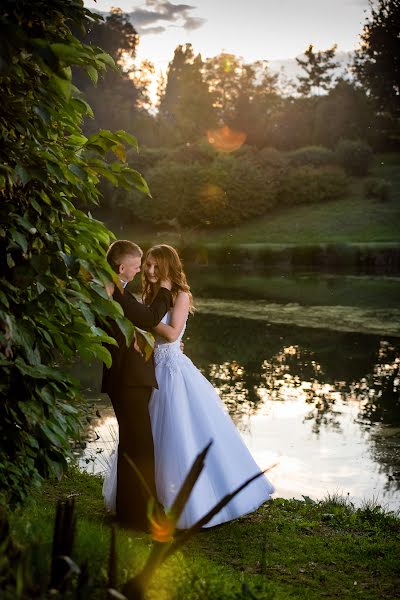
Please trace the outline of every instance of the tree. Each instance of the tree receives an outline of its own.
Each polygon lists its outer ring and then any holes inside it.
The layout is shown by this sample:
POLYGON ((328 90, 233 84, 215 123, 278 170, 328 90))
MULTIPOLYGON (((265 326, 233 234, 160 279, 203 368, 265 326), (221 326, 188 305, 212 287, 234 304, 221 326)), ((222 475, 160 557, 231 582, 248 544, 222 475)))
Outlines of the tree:
POLYGON ((203 76, 203 62, 200 55, 195 56, 191 43, 176 47, 173 59, 170 64, 168 69, 164 92, 160 99, 160 115, 178 131, 178 141, 183 142, 193 141, 205 134, 206 130, 213 127, 217 121, 213 105, 213 98, 203 76))
POLYGON ((234 55, 226 53, 222 53, 205 61, 205 77, 210 90, 214 97, 214 105, 217 111, 218 117, 221 123, 228 124, 234 118, 236 105, 240 91, 240 82, 242 74, 242 63, 240 59, 234 55))
POLYGON ((400 0, 379 0, 375 8, 371 1, 371 12, 366 21, 361 36, 361 44, 355 55, 354 69, 358 80, 375 102, 379 111, 387 112, 396 118, 400 118, 400 0))
POLYGON ((310 96, 313 92, 320 94, 330 89, 334 83, 333 77, 331 71, 338 67, 338 63, 334 61, 337 45, 334 45, 330 48, 324 51, 314 51, 314 47, 311 43, 304 53, 305 58, 296 58, 297 64, 305 71, 305 75, 298 76, 299 83, 298 92, 304 96, 310 96))
POLYGON ((237 97, 234 108, 234 113, 231 120, 231 124, 233 128, 246 134, 247 143, 262 146, 267 143, 268 135, 268 126, 272 114, 281 103, 281 99, 278 93, 278 74, 272 74, 269 70, 268 65, 266 61, 255 61, 257 62, 246 64, 242 64, 237 97))
POLYGON ((74 83, 82 90, 94 113, 94 119, 85 121, 84 129, 85 133, 93 133, 100 128, 133 130, 135 113, 147 106, 149 81, 148 72, 152 70, 152 65, 147 62, 138 67, 135 62, 137 46, 139 42, 139 37, 127 14, 123 13, 120 9, 114 7, 104 21, 97 21, 91 24, 86 34, 79 36, 83 43, 93 47, 100 47, 106 52, 111 55, 118 68, 106 71, 99 80, 95 89, 81 69, 74 69, 74 83))
POLYGON ((330 147, 334 147, 340 139, 368 139, 373 137, 372 126, 374 122, 374 116, 370 101, 364 90, 352 82, 341 79, 328 94, 319 98, 315 108, 314 119, 313 143, 330 147))
POLYGON ((0 300, 0 363, 2 370, 0 396, 0 503, 22 499, 32 485, 38 485, 43 477, 53 474, 60 476, 70 453, 70 440, 78 434, 80 426, 78 385, 58 365, 75 359, 78 353, 85 359, 97 358, 110 365, 111 356, 101 343, 116 343, 100 328, 107 318, 116 319, 130 344, 134 328, 124 319, 120 306, 109 300, 105 287, 113 276, 104 255, 112 234, 88 213, 77 209, 77 205, 88 206, 97 204, 100 176, 129 189, 136 185, 146 192, 146 185, 140 175, 126 164, 124 143, 136 145, 135 139, 124 132, 101 131, 87 138, 81 132, 81 119, 93 113, 72 82, 72 67, 79 66, 96 82, 99 73, 114 65, 112 58, 99 48, 82 44, 71 32, 71 28, 87 28, 101 18, 84 8, 83 0, 44 0, 40 2, 3 0, 0 24, 0 79, 2 110, 0 120, 0 263, 1 277, 0 300), (105 157, 112 153, 119 159, 109 164, 105 157))

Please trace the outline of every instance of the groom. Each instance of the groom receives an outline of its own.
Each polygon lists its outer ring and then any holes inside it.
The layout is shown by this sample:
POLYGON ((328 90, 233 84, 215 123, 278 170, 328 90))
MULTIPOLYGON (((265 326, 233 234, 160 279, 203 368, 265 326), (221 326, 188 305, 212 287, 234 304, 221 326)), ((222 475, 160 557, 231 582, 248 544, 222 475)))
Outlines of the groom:
MULTIPOLYGON (((155 486, 154 449, 148 405, 153 388, 157 388, 153 358, 146 362, 139 351, 135 349, 134 342, 128 347, 124 337, 116 323, 112 322, 110 326, 110 335, 116 339, 118 346, 108 347, 112 357, 112 364, 110 368, 103 367, 102 392, 106 392, 110 397, 119 426, 118 466, 116 508, 118 521, 124 526, 147 531, 147 499, 144 495, 142 485, 135 472, 126 459, 127 454, 140 470, 154 497, 157 498, 155 486)), ((160 288, 151 305, 146 307, 124 288, 140 271, 143 251, 133 242, 118 239, 108 249, 107 260, 120 279, 123 290, 115 287, 112 298, 119 303, 123 309, 125 317, 131 321, 133 325, 145 330, 150 330, 158 324, 171 306, 171 281, 165 280, 160 282, 160 288)))

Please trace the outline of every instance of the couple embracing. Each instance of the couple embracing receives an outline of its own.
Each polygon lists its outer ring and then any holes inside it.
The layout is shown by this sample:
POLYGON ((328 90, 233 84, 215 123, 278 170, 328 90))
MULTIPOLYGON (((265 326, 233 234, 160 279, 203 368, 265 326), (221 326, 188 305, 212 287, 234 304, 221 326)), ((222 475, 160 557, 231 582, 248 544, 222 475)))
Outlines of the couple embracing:
MULTIPOLYGON (((224 497, 259 470, 214 388, 182 351, 182 340, 189 314, 193 312, 193 300, 179 256, 174 248, 164 244, 150 248, 142 261, 142 251, 136 244, 122 239, 111 244, 107 254, 108 261, 121 280, 122 290, 115 288, 113 297, 122 307, 126 318, 139 328, 152 332, 156 341, 153 357, 146 362, 135 343, 127 347, 124 337, 116 324, 111 324, 111 333, 118 343, 118 347, 111 346, 112 364, 110 369, 104 368, 102 390, 110 396, 119 426, 119 446, 106 477, 103 490, 106 506, 116 512, 118 521, 125 526, 147 531, 147 499, 138 476, 127 460, 126 455, 134 462, 143 476, 151 493, 165 509, 170 507, 196 456, 212 439, 213 443, 206 459, 205 468, 198 479, 178 522, 178 528, 189 528, 224 497), (124 288, 142 270, 142 303, 124 288)), ((263 476, 254 481, 221 510, 206 526, 212 526, 229 521, 255 510, 270 497, 274 486, 263 476)))

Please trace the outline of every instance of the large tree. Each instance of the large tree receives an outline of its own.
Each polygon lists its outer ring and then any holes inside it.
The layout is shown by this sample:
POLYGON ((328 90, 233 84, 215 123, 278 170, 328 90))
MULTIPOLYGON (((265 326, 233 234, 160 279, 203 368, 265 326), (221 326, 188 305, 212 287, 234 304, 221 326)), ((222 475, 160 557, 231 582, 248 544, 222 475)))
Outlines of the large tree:
POLYGON ((88 28, 100 18, 84 8, 82 0, 3 0, 0 18, 0 86, 1 92, 0 145, 0 365, 2 369, 0 391, 0 504, 23 497, 32 486, 51 473, 60 475, 70 453, 70 440, 79 432, 78 385, 59 366, 75 359, 78 353, 85 359, 98 358, 110 365, 111 357, 102 342, 114 343, 100 327, 107 317, 117 319, 129 342, 134 331, 117 304, 109 300, 105 286, 113 277, 104 255, 112 234, 89 214, 90 206, 98 202, 100 176, 129 189, 136 185, 145 190, 146 186, 140 175, 126 164, 124 142, 135 144, 134 138, 123 132, 100 131, 88 138, 81 133, 82 118, 91 114, 91 109, 72 82, 72 67, 77 66, 94 80, 109 66, 115 65, 112 58, 97 47, 84 45, 72 34, 71 28, 88 28), (118 161, 108 163, 106 159, 112 152, 118 161), (86 206, 86 211, 76 209, 77 205, 86 206))
POLYGON ((376 103, 378 109, 382 112, 387 112, 396 118, 400 118, 400 0, 378 0, 377 5, 371 2, 371 14, 368 16, 361 35, 361 44, 356 53, 354 67, 358 79, 370 96, 376 103))
POLYGON ((104 21, 97 21, 91 24, 85 35, 80 35, 82 42, 92 47, 100 47, 114 59, 117 69, 109 70, 100 77, 95 88, 80 70, 74 69, 74 83, 82 90, 94 113, 94 119, 85 122, 84 131, 89 134, 100 128, 133 130, 136 113, 149 103, 147 95, 149 83, 147 72, 153 68, 147 61, 139 67, 136 63, 136 52, 139 41, 139 37, 127 14, 123 13, 120 9, 115 8, 106 16, 104 21))
POLYGON ((176 47, 173 59, 169 65, 167 73, 167 78, 164 89, 161 93, 160 104, 159 108, 161 117, 175 130, 175 137, 180 142, 188 142, 193 141, 205 134, 206 130, 216 125, 216 115, 213 105, 213 97, 203 75, 203 62, 200 55, 195 56, 191 43, 176 47))

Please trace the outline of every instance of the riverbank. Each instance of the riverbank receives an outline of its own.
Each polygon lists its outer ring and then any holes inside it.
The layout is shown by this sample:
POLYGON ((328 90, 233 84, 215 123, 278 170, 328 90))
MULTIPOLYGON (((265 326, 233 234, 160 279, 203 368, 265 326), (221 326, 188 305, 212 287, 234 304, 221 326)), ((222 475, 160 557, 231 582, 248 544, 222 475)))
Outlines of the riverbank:
POLYGON ((280 324, 347 332, 351 332, 400 337, 400 308, 365 308, 353 306, 320 306, 316 305, 306 306, 295 303, 286 304, 270 303, 263 300, 226 300, 209 298, 205 299, 199 298, 196 302, 196 307, 201 313, 232 317, 237 317, 273 323, 280 324))
MULTIPOLYGON (((148 595, 148 600, 212 600, 249 598, 279 600, 298 599, 341 598, 370 600, 395 598, 400 586, 400 517, 369 504, 357 510, 348 502, 335 497, 315 503, 305 497, 304 501, 276 499, 265 504, 254 514, 200 534, 179 553, 171 558, 155 577, 148 595)), ((75 497, 78 519, 75 549, 72 557, 78 565, 88 559, 89 573, 92 579, 90 598, 104 597, 105 592, 111 521, 102 504, 100 478, 72 469, 58 482, 46 482, 42 490, 33 492, 24 507, 10 514, 12 535, 18 544, 26 546, 34 542, 42 548, 50 548, 56 500, 75 497)), ((151 543, 150 536, 131 531, 117 530, 118 581, 119 587, 139 570, 148 555, 151 543)), ((41 568, 49 567, 45 560, 41 568)))

